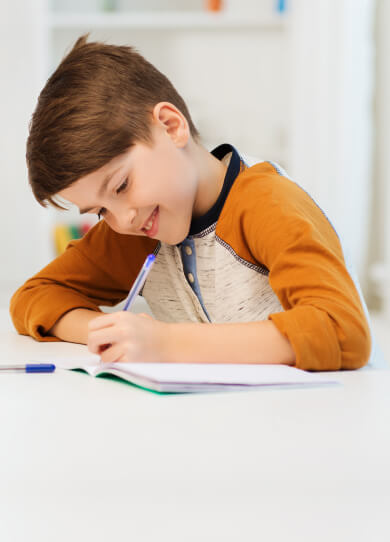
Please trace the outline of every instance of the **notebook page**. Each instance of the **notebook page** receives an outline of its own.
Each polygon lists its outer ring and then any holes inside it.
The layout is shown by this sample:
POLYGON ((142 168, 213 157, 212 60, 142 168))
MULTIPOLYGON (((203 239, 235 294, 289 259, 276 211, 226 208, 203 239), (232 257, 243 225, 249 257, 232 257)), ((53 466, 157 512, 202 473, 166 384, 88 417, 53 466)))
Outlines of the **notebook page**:
POLYGON ((109 372, 111 367, 118 374, 122 373, 126 375, 140 378, 144 381, 150 381, 155 383, 176 384, 205 384, 254 386, 259 385, 313 384, 318 383, 334 382, 334 379, 329 379, 325 374, 312 373, 284 365, 227 364, 201 364, 159 363, 117 363, 107 365, 102 363, 99 369, 109 372))

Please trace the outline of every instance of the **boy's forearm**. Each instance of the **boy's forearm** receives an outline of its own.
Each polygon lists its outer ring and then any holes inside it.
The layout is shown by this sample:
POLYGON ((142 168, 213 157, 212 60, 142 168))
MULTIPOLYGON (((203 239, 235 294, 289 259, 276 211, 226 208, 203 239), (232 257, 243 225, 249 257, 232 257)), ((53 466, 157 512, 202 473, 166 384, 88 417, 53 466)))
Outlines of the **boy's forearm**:
POLYGON ((167 324, 167 332, 164 349, 164 361, 191 363, 248 363, 271 364, 282 364, 295 365, 295 354, 288 339, 281 334, 273 322, 269 321, 259 321, 257 322, 219 324, 185 323, 167 324))
POLYGON ((101 314, 100 312, 79 308, 70 311, 63 315, 49 331, 48 334, 55 336, 64 341, 82 344, 87 344, 88 326, 89 321, 95 318, 101 314))

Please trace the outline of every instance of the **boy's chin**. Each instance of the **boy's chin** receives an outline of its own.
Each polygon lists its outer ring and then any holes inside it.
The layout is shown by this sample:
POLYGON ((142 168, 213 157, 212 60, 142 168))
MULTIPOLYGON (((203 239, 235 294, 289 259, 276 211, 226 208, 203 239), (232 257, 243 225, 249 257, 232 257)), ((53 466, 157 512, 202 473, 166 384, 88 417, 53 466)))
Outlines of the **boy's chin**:
POLYGON ((172 245, 177 245, 182 243, 186 238, 188 236, 189 230, 185 232, 178 233, 175 235, 170 236, 168 239, 161 239, 161 241, 167 244, 172 245))

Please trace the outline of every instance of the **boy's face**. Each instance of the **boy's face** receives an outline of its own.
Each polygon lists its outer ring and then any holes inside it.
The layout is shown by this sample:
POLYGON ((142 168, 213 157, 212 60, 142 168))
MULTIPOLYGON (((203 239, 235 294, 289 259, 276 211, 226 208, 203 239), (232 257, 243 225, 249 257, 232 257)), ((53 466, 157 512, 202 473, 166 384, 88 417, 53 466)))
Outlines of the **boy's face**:
POLYGON ((81 178, 72 185, 57 194, 63 198, 79 207, 81 213, 86 212, 100 214, 112 229, 118 233, 145 236, 160 240, 169 244, 176 244, 182 241, 188 234, 194 209, 198 181, 196 168, 188 150, 183 143, 183 138, 175 137, 175 130, 167 130, 163 123, 156 122, 152 126, 153 145, 149 146, 143 143, 137 143, 124 154, 117 157, 98 170, 81 178))

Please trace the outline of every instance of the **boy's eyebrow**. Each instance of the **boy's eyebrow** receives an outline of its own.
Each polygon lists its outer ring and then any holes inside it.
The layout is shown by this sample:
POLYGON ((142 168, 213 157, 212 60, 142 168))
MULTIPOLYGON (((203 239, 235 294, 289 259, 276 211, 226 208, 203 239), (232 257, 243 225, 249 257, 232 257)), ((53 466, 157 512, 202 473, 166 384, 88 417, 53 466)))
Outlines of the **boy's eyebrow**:
MULTIPOLYGON (((107 175, 104 180, 100 188, 98 193, 98 197, 103 197, 106 191, 107 187, 108 184, 113 177, 121 168, 119 167, 113 172, 107 175)), ((87 207, 89 208, 84 208, 79 210, 80 215, 88 212, 92 210, 94 207, 87 207)))

